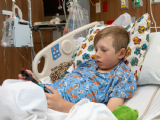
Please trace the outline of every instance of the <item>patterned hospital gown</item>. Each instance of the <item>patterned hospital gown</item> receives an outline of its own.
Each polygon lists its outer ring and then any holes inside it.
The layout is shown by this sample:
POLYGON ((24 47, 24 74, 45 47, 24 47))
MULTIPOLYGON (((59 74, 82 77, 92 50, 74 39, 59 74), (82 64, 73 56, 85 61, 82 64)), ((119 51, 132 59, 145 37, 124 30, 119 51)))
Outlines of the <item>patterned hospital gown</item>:
POLYGON ((62 79, 60 79, 56 81, 52 84, 46 84, 57 90, 59 93, 64 99, 73 103, 77 103, 79 101, 84 98, 88 98, 90 101, 95 102, 107 104, 108 101, 111 97, 128 98, 132 97, 134 91, 137 89, 136 80, 134 76, 130 71, 128 67, 123 63, 125 62, 120 62, 115 68, 110 71, 105 73, 101 73, 95 70, 98 68, 98 67, 95 60, 91 59, 90 60, 85 62, 80 65, 79 65, 77 69, 72 71, 72 73, 68 74, 62 79))

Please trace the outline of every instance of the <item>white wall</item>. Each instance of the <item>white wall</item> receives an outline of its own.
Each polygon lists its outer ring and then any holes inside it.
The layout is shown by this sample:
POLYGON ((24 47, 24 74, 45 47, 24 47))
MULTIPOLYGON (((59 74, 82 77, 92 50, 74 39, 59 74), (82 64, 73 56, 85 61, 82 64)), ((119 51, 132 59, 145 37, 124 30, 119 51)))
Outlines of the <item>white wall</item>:
MULTIPOLYGON (((89 22, 90 20, 90 0, 77 0, 79 5, 83 7, 88 10, 89 18, 89 22)), ((61 32, 55 31, 53 33, 53 41, 54 41, 61 37, 61 32)), ((64 15, 60 15, 60 19, 63 20, 65 19, 65 16, 64 15)), ((53 16, 53 20, 55 17, 56 16, 53 16)))

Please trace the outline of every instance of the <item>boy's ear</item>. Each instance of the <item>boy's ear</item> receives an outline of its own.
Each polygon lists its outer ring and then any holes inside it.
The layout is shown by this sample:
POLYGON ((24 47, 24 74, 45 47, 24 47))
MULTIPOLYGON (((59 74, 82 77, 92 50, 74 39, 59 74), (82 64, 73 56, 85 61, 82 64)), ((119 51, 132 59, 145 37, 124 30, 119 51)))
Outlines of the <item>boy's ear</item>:
POLYGON ((119 57, 117 58, 121 59, 125 57, 126 53, 126 49, 125 48, 121 48, 119 52, 119 57))

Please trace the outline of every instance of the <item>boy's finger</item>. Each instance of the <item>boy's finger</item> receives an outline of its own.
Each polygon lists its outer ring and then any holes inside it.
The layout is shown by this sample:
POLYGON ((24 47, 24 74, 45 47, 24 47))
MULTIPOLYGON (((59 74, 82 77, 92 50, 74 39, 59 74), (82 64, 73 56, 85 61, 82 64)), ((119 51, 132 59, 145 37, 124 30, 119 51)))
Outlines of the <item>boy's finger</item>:
POLYGON ((52 87, 46 85, 45 87, 49 90, 50 90, 52 94, 56 93, 56 90, 52 87))

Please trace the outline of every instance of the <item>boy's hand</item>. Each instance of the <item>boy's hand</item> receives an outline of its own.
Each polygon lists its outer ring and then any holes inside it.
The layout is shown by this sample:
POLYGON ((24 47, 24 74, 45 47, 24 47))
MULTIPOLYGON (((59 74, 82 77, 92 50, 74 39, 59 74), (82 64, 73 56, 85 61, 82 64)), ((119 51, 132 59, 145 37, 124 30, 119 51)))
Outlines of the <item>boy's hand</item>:
MULTIPOLYGON (((32 75, 32 77, 36 80, 37 80, 35 76, 32 72, 33 71, 29 70, 26 69, 27 72, 32 75)), ((19 74, 18 77, 20 80, 26 80, 26 76, 25 78, 22 74, 19 74)))
POLYGON ((61 96, 57 91, 57 90, 51 87, 46 85, 45 87, 49 90, 50 90, 52 94, 48 93, 45 93, 47 100, 48 108, 58 111, 63 112, 67 112, 67 114, 70 110, 74 105, 74 104, 63 99, 61 96))

